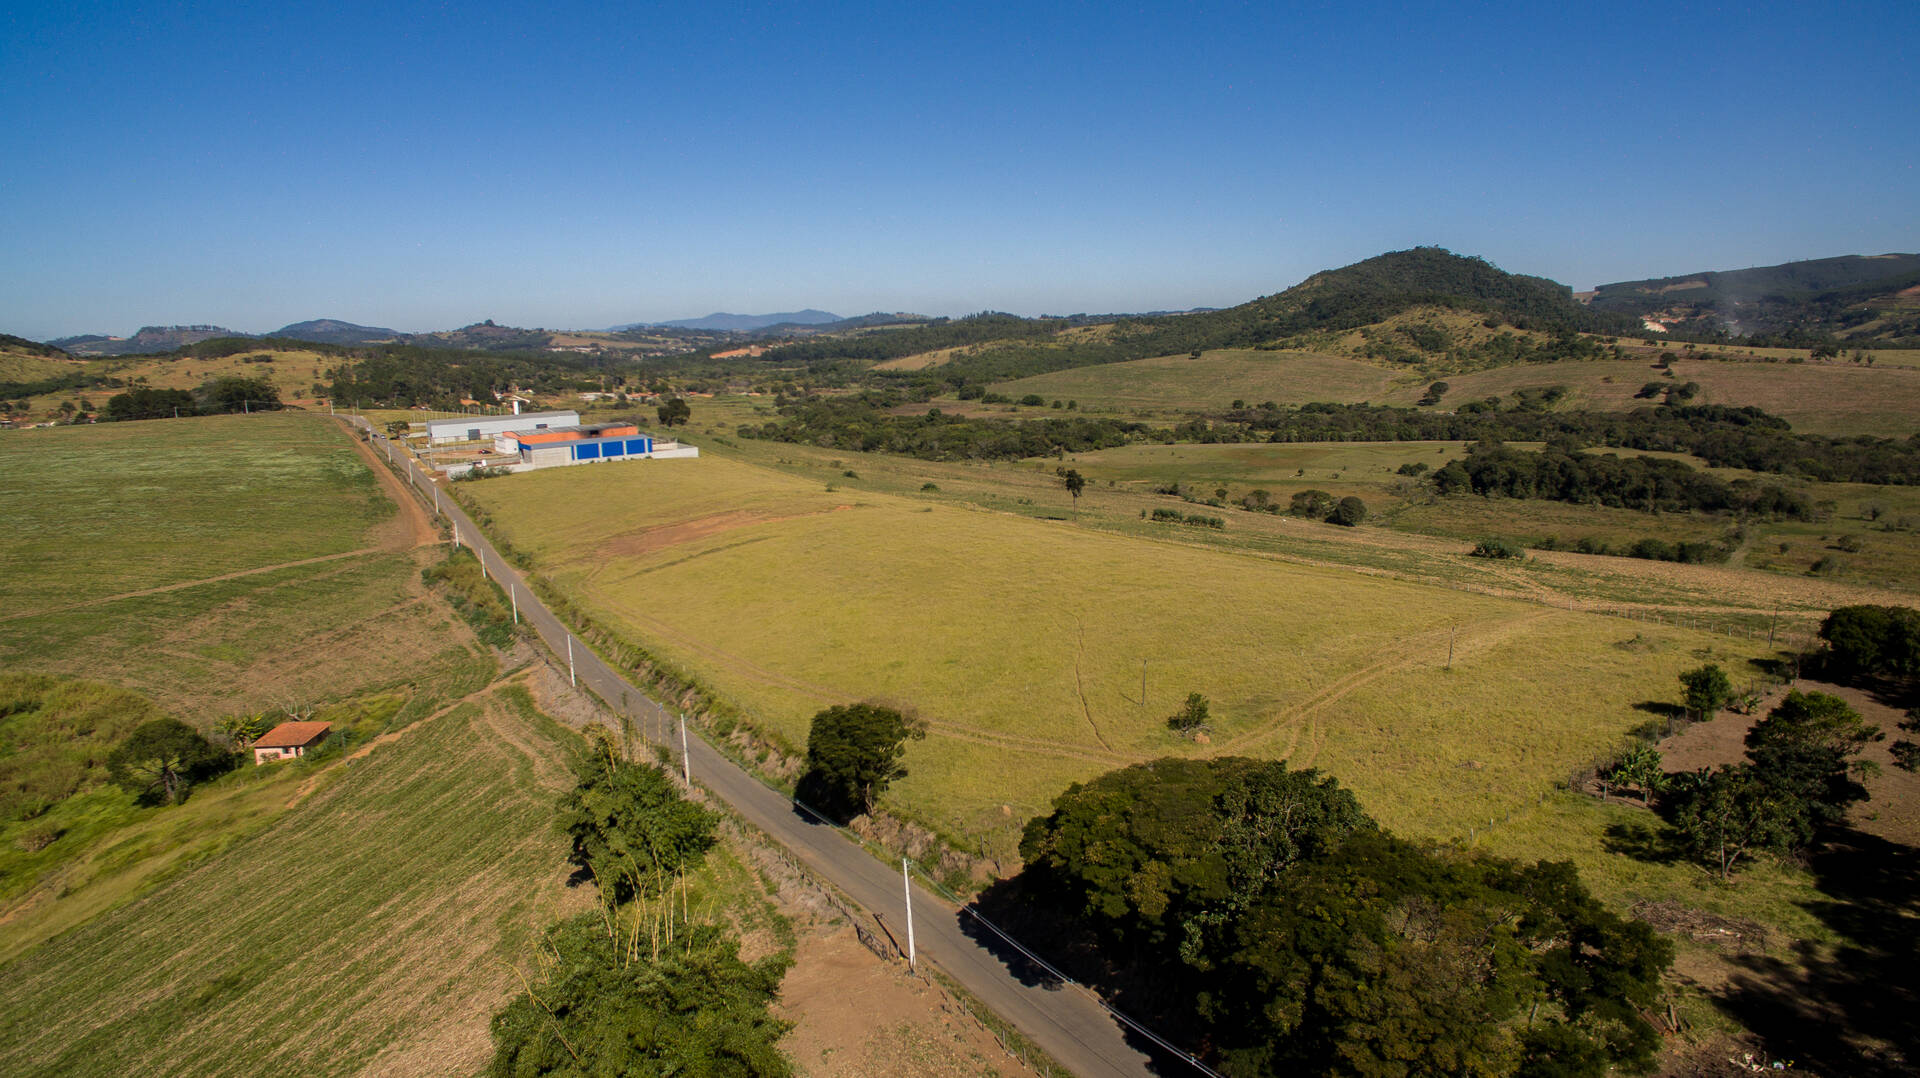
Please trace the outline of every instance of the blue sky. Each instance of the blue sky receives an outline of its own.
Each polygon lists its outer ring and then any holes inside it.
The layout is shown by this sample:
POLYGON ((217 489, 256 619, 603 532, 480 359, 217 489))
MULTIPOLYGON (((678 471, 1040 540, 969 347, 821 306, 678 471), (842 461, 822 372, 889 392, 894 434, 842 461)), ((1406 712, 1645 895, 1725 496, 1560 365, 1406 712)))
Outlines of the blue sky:
POLYGON ((1920 110, 1913 93, 1920 4, 1561 5, 1133 4, 269 5, 6 2, 0 9, 0 124, 11 160, 0 176, 0 331, 38 338, 202 321, 257 332, 316 316, 419 331, 480 321, 574 329, 736 310, 1103 312, 1232 305, 1383 251, 1433 243, 1574 285, 1833 255, 1920 250, 1920 110))

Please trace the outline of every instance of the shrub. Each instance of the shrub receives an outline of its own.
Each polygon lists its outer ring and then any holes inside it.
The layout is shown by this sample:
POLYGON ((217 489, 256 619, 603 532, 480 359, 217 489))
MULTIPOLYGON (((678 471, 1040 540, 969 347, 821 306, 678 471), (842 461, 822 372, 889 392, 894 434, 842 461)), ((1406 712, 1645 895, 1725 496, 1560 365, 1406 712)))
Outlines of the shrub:
POLYGON ((1359 497, 1349 496, 1341 499, 1326 519, 1330 523, 1348 527, 1356 526, 1364 520, 1367 514, 1367 508, 1359 497))
POLYGON ((1518 559, 1524 556, 1522 545, 1513 540, 1502 538, 1487 538, 1479 541, 1470 553, 1470 556, 1492 559, 1518 559))
POLYGON ((1290 498, 1289 511, 1292 515, 1314 519, 1325 519, 1337 505, 1331 494, 1323 490, 1311 489, 1296 493, 1290 498))

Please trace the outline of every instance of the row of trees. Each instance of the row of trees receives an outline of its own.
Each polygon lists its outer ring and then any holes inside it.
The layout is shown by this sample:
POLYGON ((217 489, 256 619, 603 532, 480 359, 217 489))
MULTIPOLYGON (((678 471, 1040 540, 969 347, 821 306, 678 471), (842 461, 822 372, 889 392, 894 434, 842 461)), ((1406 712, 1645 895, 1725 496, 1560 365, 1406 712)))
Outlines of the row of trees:
POLYGON ((1070 789, 1024 831, 1018 891, 1057 915, 1090 926, 1101 961, 1135 997, 1122 1001, 1199 1040, 1222 1071, 1238 1076, 1304 1073, 1601 1075, 1614 1066, 1650 1063, 1658 1036, 1640 1012, 1653 1001, 1672 948, 1643 923, 1622 918, 1591 897, 1569 863, 1522 863, 1404 840, 1379 829, 1348 790, 1315 770, 1291 771, 1284 762, 1227 757, 1209 760, 1163 759, 1117 771, 1070 789))
POLYGON ((283 407, 277 388, 269 378, 230 377, 212 378, 193 391, 136 387, 110 398, 107 403, 106 418, 116 421, 277 410, 283 407))
POLYGON ((865 452, 880 451, 932 460, 975 460, 1010 459, 1090 451, 1124 444, 1149 430, 1145 425, 1077 416, 1027 421, 975 418, 945 414, 936 408, 920 416, 904 416, 888 413, 892 397, 863 394, 854 396, 790 401, 780 405, 783 420, 738 428, 739 436, 865 452))
POLYGON ((1645 456, 1622 458, 1612 454, 1583 454, 1564 444, 1550 445, 1540 452, 1521 451, 1494 441, 1481 441, 1470 447, 1467 458, 1451 461, 1430 475, 1434 490, 1442 495, 1469 492, 1486 496, 1541 499, 1661 512, 1729 512, 1769 518, 1812 519, 1815 510, 1805 494, 1776 485, 1743 480, 1729 482, 1701 472, 1678 460, 1645 456))
POLYGON ((738 942, 722 925, 694 922, 687 912, 686 875, 696 868, 714 843, 717 816, 683 799, 659 767, 623 760, 609 738, 594 737, 577 786, 565 799, 561 811, 576 862, 599 883, 600 909, 565 921, 548 932, 542 944, 542 974, 491 1021, 495 1052, 489 1072, 499 1078, 660 1074, 785 1078, 792 1070, 776 1043, 790 1026, 769 1013, 789 960, 780 955, 749 963, 740 959, 738 942))

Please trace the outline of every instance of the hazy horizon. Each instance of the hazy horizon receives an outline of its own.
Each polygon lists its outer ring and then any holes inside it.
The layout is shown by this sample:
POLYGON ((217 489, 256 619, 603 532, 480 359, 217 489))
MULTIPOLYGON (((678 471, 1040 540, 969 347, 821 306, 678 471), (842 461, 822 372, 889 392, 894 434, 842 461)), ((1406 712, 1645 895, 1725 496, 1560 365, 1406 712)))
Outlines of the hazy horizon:
POLYGON ((356 12, 110 4, 16 12, 1 46, 0 95, 19 153, 0 205, 0 331, 38 339, 200 322, 256 333, 323 316, 414 333, 482 322, 565 329, 816 308, 843 314, 1110 313, 1231 306, 1385 251, 1432 244, 1584 290, 1606 282, 1920 247, 1920 166, 1900 42, 1920 36, 1920 8, 1873 2, 1834 12, 1767 3, 1738 10, 1639 3, 1592 15, 1577 10, 1194 6, 999 5, 901 11, 855 4, 627 12, 567 4, 535 14, 501 4, 356 12))

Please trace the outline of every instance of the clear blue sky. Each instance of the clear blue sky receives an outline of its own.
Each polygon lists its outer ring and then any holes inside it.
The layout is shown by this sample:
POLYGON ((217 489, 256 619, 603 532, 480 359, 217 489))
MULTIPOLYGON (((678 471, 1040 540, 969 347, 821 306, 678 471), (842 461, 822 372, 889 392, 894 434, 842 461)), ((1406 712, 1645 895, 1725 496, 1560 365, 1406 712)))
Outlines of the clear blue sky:
POLYGON ((773 310, 1072 313, 1231 305, 1383 251, 1433 243, 1582 288, 1609 281, 1832 255, 1920 250, 1920 3, 1563 5, 1137 4, 128 4, 10 0, 0 10, 0 330, 37 338, 201 321, 257 332, 316 316, 418 331, 481 321, 558 328, 773 310))

